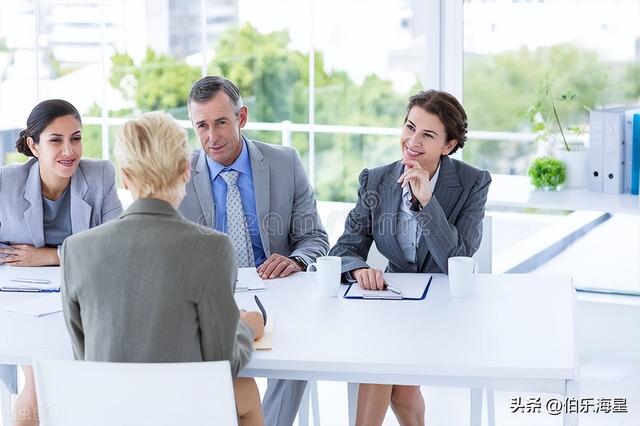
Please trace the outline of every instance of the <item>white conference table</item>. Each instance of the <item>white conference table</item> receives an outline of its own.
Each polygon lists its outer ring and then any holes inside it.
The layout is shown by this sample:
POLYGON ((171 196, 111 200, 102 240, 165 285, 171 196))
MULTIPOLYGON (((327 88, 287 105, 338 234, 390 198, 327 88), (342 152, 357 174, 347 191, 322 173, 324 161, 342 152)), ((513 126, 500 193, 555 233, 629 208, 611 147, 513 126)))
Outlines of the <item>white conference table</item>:
MULTIPOLYGON (((578 394, 578 369, 575 324, 575 292, 569 275, 478 274, 476 296, 468 299, 451 298, 447 275, 435 274, 426 299, 419 301, 350 300, 342 298, 323 298, 318 295, 310 273, 300 273, 288 278, 267 281, 267 290, 235 294, 239 308, 257 310, 252 295, 258 294, 267 311, 275 319, 273 350, 256 352, 242 374, 248 376, 292 379, 329 380, 357 383, 373 383, 452 386, 514 391, 514 398, 524 392, 548 392, 576 398, 578 394)), ((38 318, 0 311, 0 363, 30 364, 32 358, 72 359, 71 349, 61 313, 38 318)), ((0 306, 37 295, 0 292, 0 306)), ((564 425, 578 424, 578 414, 564 414, 564 425)))

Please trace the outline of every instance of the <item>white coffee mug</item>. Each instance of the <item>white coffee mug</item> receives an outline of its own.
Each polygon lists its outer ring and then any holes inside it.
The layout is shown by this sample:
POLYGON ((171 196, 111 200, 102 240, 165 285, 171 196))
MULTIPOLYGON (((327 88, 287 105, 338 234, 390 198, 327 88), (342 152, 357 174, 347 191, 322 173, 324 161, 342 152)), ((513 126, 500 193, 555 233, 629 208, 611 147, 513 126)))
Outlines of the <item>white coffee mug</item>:
POLYGON ((448 273, 450 290, 453 297, 464 298, 473 296, 475 292, 475 278, 478 271, 478 264, 476 260, 470 257, 458 256, 460 257, 452 257, 448 259, 448 273))
POLYGON ((316 262, 309 265, 307 270, 312 271, 317 270, 317 275, 316 284, 319 289, 320 295, 324 297, 336 297, 340 287, 342 267, 341 258, 336 256, 325 256, 316 258, 316 262))

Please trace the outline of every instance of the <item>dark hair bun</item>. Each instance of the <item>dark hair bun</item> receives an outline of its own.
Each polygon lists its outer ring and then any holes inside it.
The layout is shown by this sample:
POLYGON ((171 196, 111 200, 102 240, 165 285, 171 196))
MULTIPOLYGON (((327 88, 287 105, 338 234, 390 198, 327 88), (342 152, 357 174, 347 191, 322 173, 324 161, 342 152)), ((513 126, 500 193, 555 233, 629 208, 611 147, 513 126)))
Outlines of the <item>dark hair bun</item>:
POLYGON ((81 120, 80 115, 75 107, 67 101, 60 99, 50 99, 41 102, 34 107, 27 119, 27 128, 21 131, 15 145, 18 152, 28 156, 36 157, 27 144, 28 137, 32 138, 35 144, 39 143, 40 134, 57 118, 70 115, 76 118, 81 125, 81 120))
POLYGON ((22 154, 26 156, 34 157, 34 155, 28 145, 27 140, 28 136, 27 131, 25 128, 24 130, 20 131, 19 136, 16 142, 15 146, 17 151, 22 154))

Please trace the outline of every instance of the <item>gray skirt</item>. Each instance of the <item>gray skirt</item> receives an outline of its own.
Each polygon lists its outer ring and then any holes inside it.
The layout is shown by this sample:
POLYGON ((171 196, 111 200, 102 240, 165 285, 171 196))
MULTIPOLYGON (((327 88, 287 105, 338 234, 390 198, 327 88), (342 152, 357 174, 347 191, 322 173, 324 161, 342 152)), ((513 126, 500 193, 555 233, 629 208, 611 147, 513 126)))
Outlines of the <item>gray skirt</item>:
POLYGON ((18 393, 17 384, 17 365, 12 365, 0 364, 0 381, 11 393, 16 394, 18 393))

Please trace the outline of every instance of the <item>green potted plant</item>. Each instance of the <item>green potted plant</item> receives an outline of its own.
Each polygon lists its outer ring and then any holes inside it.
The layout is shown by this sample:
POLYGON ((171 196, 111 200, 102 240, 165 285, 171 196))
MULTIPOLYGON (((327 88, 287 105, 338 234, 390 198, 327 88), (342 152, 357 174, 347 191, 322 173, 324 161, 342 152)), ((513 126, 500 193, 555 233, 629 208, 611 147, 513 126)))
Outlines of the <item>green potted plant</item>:
POLYGON ((533 130, 536 134, 535 142, 543 141, 550 143, 555 156, 564 163, 566 170, 566 176, 565 187, 585 187, 587 183, 587 154, 583 143, 580 139, 585 133, 584 127, 566 125, 567 119, 563 113, 563 107, 576 102, 576 93, 569 90, 556 97, 553 92, 553 79, 546 78, 541 81, 538 95, 534 104, 530 106, 524 114, 531 124, 533 130), (567 139, 567 135, 574 135, 573 142, 567 139))
POLYGON ((545 156, 537 158, 532 162, 528 171, 533 186, 538 189, 543 189, 548 191, 553 190, 557 190, 559 186, 565 182, 566 174, 565 166, 563 162, 555 158, 545 156))

